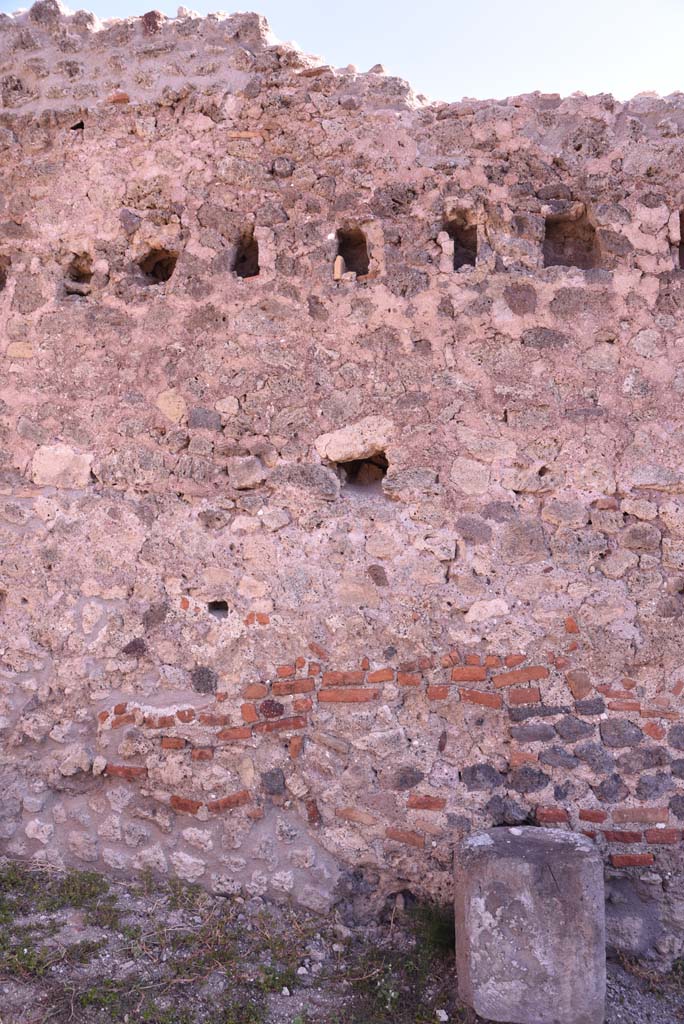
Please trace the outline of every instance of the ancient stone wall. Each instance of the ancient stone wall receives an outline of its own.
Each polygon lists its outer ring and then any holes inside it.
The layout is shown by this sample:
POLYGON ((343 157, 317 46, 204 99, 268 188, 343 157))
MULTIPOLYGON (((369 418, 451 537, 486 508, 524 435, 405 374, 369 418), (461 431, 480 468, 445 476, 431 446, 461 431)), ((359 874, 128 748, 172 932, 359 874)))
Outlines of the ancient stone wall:
POLYGON ((448 900, 454 840, 472 828, 525 821, 581 829, 606 852, 611 943, 649 955, 678 956, 684 944, 684 754, 682 616, 684 609, 684 346, 680 211, 684 206, 684 98, 531 95, 495 102, 428 103, 382 70, 333 69, 273 40, 258 15, 145 17, 104 24, 44 0, 21 15, 0 17, 0 560, 0 832, 4 853, 51 864, 168 872, 215 889, 291 897, 310 907, 354 913, 398 890, 448 900))

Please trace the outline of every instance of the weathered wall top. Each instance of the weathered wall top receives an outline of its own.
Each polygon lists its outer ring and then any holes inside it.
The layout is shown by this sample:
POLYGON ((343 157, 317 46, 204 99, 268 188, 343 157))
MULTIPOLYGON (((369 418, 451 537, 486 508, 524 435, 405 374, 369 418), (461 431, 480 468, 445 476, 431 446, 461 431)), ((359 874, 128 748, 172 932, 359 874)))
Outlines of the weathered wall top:
POLYGON ((273 40, 258 15, 145 17, 104 24, 46 0, 18 16, 0 18, 0 738, 0 836, 8 853, 54 863, 92 863, 122 872, 150 866, 224 890, 289 895, 319 909, 404 890, 448 898, 454 836, 492 824, 549 823, 589 833, 609 864, 613 942, 665 958, 682 950, 682 908, 673 879, 681 878, 684 817, 684 666, 680 638, 684 607, 684 248, 684 97, 531 96, 430 105, 381 70, 333 69, 273 40))

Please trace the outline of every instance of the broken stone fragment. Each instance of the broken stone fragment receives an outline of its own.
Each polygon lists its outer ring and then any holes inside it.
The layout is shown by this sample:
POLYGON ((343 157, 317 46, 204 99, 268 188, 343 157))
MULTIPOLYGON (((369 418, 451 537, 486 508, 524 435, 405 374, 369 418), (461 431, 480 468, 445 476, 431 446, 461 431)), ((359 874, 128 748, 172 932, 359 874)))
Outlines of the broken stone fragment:
POLYGON ((86 747, 78 744, 74 744, 67 748, 66 755, 61 762, 59 766, 59 771, 62 776, 69 777, 81 772, 86 772, 90 771, 92 763, 92 755, 86 747))
POLYGON ((237 456, 227 459, 227 469, 230 486, 238 490, 247 490, 257 487, 266 480, 268 474, 260 459, 255 456, 237 456))
POLYGON ((365 459, 384 451, 392 438, 394 427, 393 421, 380 416, 368 416, 354 424, 349 425, 333 432, 320 435, 315 442, 316 450, 322 459, 336 463, 365 459))
POLYGON ((158 394, 155 405, 167 419, 174 423, 178 423, 186 417, 187 407, 184 398, 173 389, 158 394))
POLYGON ((32 481, 39 486, 52 486, 62 488, 84 488, 89 484, 93 455, 89 453, 80 453, 66 445, 61 444, 41 446, 37 449, 32 460, 32 481))

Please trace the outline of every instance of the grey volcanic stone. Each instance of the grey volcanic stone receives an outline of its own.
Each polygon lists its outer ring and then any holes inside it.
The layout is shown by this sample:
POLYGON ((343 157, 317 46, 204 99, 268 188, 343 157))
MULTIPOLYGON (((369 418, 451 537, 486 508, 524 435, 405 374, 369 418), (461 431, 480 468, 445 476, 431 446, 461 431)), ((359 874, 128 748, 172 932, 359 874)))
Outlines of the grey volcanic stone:
POLYGON ((461 773, 462 780, 467 789, 470 791, 493 789, 502 784, 502 775, 492 766, 486 763, 481 763, 464 768, 461 773))
POLYGON ((564 716, 556 725, 556 729, 559 735, 567 741, 572 742, 586 737, 594 733, 595 727, 572 716, 564 716))
POLYGON ((527 765, 524 765, 510 773, 508 780, 508 785, 513 789, 521 793, 533 792, 544 788, 550 781, 550 777, 540 770, 527 765))
POLYGON ((530 811, 510 798, 496 794, 488 801, 484 809, 485 813, 491 817, 493 825, 519 825, 525 823, 530 817, 530 811))
POLYGON ((485 1019, 513 1024, 603 1024, 605 1011, 605 929, 603 867, 600 855, 591 842, 581 836, 559 830, 524 827, 475 833, 463 841, 456 857, 455 896, 457 974, 460 998, 485 1019))
POLYGON ((542 752, 539 759, 541 763, 549 766, 572 769, 578 766, 581 762, 571 753, 563 747, 554 746, 542 752))
POLYGON ((663 795, 670 792, 674 785, 669 774, 660 772, 653 775, 645 775, 640 778, 637 788, 636 794, 639 799, 644 801, 658 799, 663 795))
POLYGON ((587 742, 574 748, 575 755, 591 767, 593 771, 599 774, 604 774, 613 770, 616 765, 612 756, 601 744, 597 743, 587 742))
POLYGON ((676 724, 670 728, 668 736, 668 743, 676 750, 684 750, 684 724, 676 724))
POLYGON ((637 749, 629 751, 619 756, 617 763, 618 769, 626 774, 635 774, 639 772, 667 765, 670 760, 669 753, 661 746, 643 746, 637 749))
POLYGON ((624 800, 629 794, 629 790, 619 775, 613 774, 597 786, 592 787, 598 799, 603 802, 612 803, 618 802, 624 800))
POLYGON ((523 742, 547 741, 554 739, 556 735, 556 731, 552 725, 545 723, 540 723, 532 722, 527 724, 512 726, 510 732, 513 739, 523 742))
POLYGON ((643 735, 640 728, 626 719, 613 718, 602 722, 600 726, 601 738, 606 746, 619 748, 622 747, 634 746, 641 742, 643 735))

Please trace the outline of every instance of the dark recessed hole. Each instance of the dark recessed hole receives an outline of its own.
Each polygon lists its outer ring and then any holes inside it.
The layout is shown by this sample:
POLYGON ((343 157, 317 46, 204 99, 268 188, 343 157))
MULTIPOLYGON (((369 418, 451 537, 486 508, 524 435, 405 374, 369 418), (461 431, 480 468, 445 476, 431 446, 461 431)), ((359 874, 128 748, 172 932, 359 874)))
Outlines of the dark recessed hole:
POLYGON ((444 226, 445 230, 454 243, 453 268, 457 270, 464 266, 475 266, 477 255, 477 227, 467 222, 465 215, 459 214, 446 221, 444 226))
POLYGON ((71 126, 72 131, 82 130, 86 127, 85 126, 84 122, 82 120, 71 126))
POLYGON ((222 600, 208 601, 207 608, 209 614, 216 618, 223 619, 228 617, 228 605, 226 601, 222 600))
POLYGON ((158 284, 168 281, 174 272, 178 258, 178 253, 161 248, 151 250, 144 258, 139 261, 139 266, 146 278, 150 284, 158 284))
POLYGON ((574 220, 551 217, 546 218, 543 248, 544 266, 571 266, 583 269, 591 269, 600 266, 600 253, 595 228, 590 222, 585 212, 582 216, 574 220))
POLYGON ((340 475, 343 487, 355 488, 374 489, 380 490, 382 480, 386 475, 388 467, 388 461, 384 452, 379 452, 367 458, 338 463, 336 467, 340 475))
POLYGON ((360 228, 351 228, 337 230, 338 256, 342 258, 344 265, 343 272, 354 272, 358 276, 366 276, 369 272, 369 256, 366 236, 360 228))
POLYGON ((6 287, 8 274, 11 263, 10 257, 0 256, 0 292, 6 287))
POLYGON ((233 270, 237 276, 243 278, 250 278, 259 275, 259 252, 257 239, 255 238, 253 228, 249 228, 241 235, 238 245, 233 270))
POLYGON ((67 270, 67 278, 71 281, 84 284, 89 284, 93 276, 92 259, 90 255, 86 253, 75 254, 67 270))

